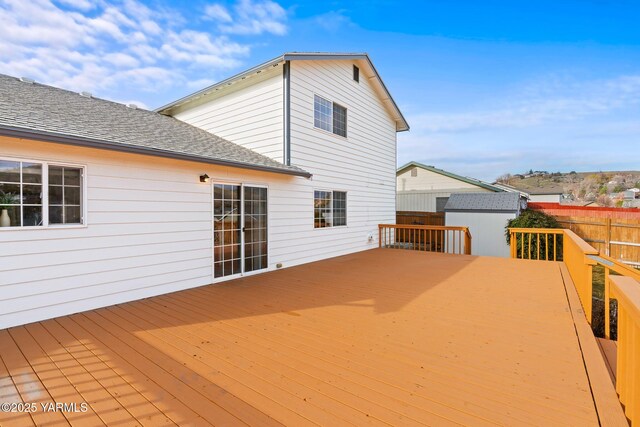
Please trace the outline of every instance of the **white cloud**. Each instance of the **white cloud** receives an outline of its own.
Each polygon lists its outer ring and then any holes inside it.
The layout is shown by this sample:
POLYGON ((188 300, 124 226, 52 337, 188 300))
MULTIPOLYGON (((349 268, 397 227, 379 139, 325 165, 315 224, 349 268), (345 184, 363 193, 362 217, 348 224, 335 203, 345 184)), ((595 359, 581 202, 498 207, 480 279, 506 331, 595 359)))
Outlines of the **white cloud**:
POLYGON ((205 14, 207 18, 217 21, 227 23, 232 21, 232 18, 227 8, 222 5, 218 4, 208 5, 205 9, 205 14))
POLYGON ((232 12, 224 6, 218 3, 211 4, 205 8, 205 18, 217 21, 219 30, 228 34, 251 35, 257 35, 265 33, 269 33, 277 35, 283 35, 287 33, 287 28, 286 24, 287 16, 287 11, 278 4, 270 0, 238 0, 232 8, 232 12))
POLYGON ((518 128, 533 126, 544 123, 570 121, 592 116, 605 114, 632 105, 640 104, 640 75, 638 76, 621 76, 604 81, 576 82, 556 79, 524 88, 514 99, 500 102, 501 106, 466 112, 445 114, 423 113, 414 115, 409 122, 418 124, 412 128, 427 133, 454 132, 464 132, 483 129, 518 128))
POLYGON ((413 159, 461 174, 491 181, 504 172, 521 172, 530 168, 551 171, 629 169, 628 159, 637 157, 640 99, 640 74, 589 81, 579 81, 574 78, 546 77, 534 83, 521 87, 504 98, 488 100, 483 104, 467 111, 446 113, 422 112, 407 114, 412 131, 398 135, 398 160, 400 165, 413 159), (608 151, 601 147, 612 147, 608 151))
POLYGON ((189 21, 174 10, 168 10, 158 7, 153 10, 136 0, 104 0, 93 2, 82 0, 30 0, 5 0, 0 3, 0 72, 11 75, 32 77, 40 82, 76 91, 87 90, 97 95, 113 93, 118 98, 135 97, 138 92, 156 93, 204 79, 208 81, 220 71, 239 66, 250 53, 250 44, 231 39, 232 34, 259 34, 263 32, 282 33, 286 32, 286 11, 270 0, 254 2, 248 0, 237 2, 228 18, 223 13, 226 9, 214 5, 208 8, 225 28, 212 31, 198 31, 190 28, 189 21))

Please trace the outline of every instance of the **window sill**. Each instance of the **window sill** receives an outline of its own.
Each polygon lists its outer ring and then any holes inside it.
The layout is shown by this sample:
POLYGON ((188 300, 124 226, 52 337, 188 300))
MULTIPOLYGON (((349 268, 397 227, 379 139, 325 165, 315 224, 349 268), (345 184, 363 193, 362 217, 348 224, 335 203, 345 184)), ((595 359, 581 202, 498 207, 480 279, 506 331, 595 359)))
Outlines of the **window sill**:
POLYGON ((5 227, 0 227, 0 232, 17 231, 42 231, 46 230, 67 229, 80 229, 89 227, 85 224, 62 224, 60 225, 38 226, 5 227))
POLYGON ((328 136, 331 136, 339 139, 344 141, 348 141, 348 137, 343 136, 324 130, 324 129, 313 126, 312 129, 328 136))

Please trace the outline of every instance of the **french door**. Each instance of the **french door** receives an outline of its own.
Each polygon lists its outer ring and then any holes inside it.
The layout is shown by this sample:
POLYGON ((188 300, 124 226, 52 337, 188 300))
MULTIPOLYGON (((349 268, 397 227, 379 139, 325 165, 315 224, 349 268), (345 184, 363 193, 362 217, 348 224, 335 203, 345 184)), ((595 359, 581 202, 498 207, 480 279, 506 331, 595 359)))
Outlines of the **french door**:
POLYGON ((213 244, 214 278, 238 275, 267 268, 268 247, 267 242, 267 188, 263 187, 233 184, 214 183, 213 194, 213 244))

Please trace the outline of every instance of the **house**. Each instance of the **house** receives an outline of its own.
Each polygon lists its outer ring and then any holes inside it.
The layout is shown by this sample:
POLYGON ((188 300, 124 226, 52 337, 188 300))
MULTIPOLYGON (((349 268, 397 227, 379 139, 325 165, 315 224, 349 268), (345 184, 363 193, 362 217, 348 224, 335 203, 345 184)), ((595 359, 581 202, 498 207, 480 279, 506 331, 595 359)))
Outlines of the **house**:
POLYGON ((315 261, 377 247, 377 224, 395 221, 395 194, 396 133, 410 129, 367 54, 312 54, 294 53, 281 56, 154 111, 143 110, 9 76, 0 77, 0 196, 4 196, 0 232, 0 288, 0 329, 11 326, 204 285, 242 276, 315 261))
POLYGON ((453 193, 469 192, 474 193, 486 193, 501 192, 506 191, 497 186, 472 178, 462 176, 427 165, 413 161, 402 166, 396 171, 397 189, 397 211, 431 212, 443 212, 449 196, 453 193))

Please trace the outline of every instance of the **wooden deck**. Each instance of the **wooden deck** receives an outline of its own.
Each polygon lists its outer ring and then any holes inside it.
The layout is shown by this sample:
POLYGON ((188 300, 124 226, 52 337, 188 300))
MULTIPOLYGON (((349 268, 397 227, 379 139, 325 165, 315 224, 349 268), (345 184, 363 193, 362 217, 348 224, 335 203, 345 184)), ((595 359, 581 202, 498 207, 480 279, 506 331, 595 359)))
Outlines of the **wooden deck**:
POLYGON ((360 425, 599 425, 592 387, 609 396, 614 386, 592 382, 588 369, 607 370, 603 362, 584 357, 584 346, 577 332, 575 299, 558 263, 378 249, 296 267, 0 331, 0 402, 29 402, 88 403, 89 410, 44 412, 40 406, 33 414, 0 413, 0 425, 174 425, 360 425))

